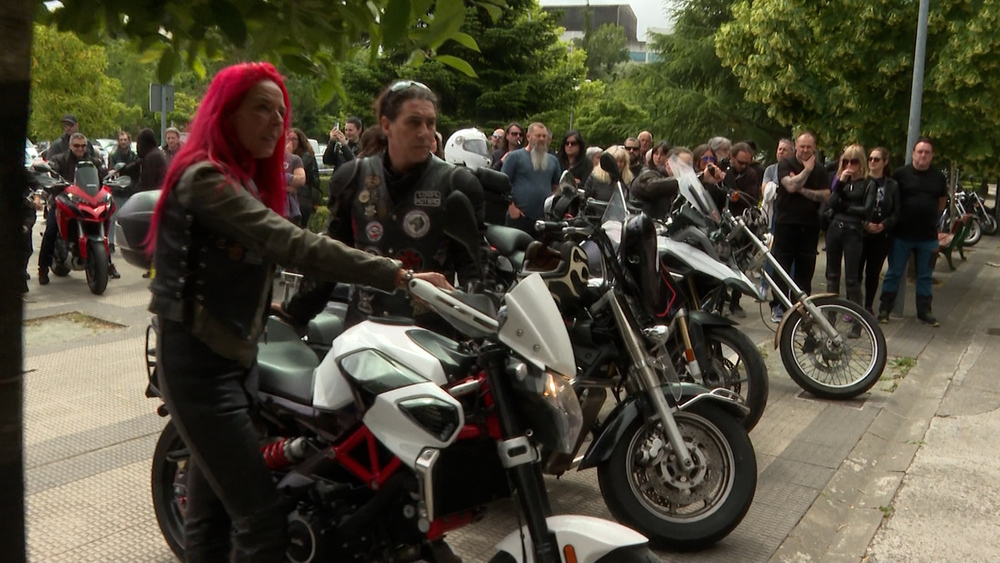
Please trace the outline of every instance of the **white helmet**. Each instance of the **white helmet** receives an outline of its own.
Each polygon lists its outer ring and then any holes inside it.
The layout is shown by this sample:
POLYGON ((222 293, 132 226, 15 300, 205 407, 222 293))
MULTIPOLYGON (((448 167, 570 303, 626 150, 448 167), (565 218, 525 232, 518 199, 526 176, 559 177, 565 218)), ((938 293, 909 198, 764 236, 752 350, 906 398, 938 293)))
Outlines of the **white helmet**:
POLYGON ((472 170, 480 168, 488 168, 491 163, 490 145, 484 133, 475 128, 461 129, 450 136, 444 148, 445 160, 451 164, 464 166, 472 170))

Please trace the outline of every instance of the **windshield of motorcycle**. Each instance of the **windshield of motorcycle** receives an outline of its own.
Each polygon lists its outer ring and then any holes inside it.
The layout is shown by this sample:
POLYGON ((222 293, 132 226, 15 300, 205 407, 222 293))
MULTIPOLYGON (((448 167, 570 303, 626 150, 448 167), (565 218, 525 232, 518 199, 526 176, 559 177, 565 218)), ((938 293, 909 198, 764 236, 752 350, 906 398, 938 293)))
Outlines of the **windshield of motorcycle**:
POLYGON ((720 223, 721 215, 714 201, 697 176, 692 167, 682 160, 674 156, 669 159, 670 168, 678 182, 680 195, 696 210, 716 223, 720 223))
POLYGON ((628 216, 624 194, 619 183, 613 188, 612 195, 602 216, 601 223, 602 228, 607 234, 609 238, 614 244, 616 249, 621 240, 621 234, 626 220, 628 216))
POLYGON ((74 180, 74 184, 90 196, 95 196, 101 188, 97 168, 91 165, 89 166, 78 166, 75 173, 74 180))

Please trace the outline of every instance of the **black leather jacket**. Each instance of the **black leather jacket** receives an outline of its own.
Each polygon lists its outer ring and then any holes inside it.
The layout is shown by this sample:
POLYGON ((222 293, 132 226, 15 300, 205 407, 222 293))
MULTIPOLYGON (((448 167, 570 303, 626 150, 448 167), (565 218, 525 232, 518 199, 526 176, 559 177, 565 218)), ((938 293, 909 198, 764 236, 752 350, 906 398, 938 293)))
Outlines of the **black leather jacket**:
POLYGON ((829 208, 833 211, 833 220, 858 223, 870 220, 875 203, 876 194, 875 181, 866 178, 844 183, 837 180, 831 193, 828 203, 829 208))
MULTIPOLYGON (((465 249, 444 235, 443 228, 447 221, 442 204, 452 190, 460 190, 468 196, 476 213, 476 220, 485 235, 483 189, 477 178, 467 168, 454 166, 432 156, 424 163, 404 173, 394 172, 384 154, 366 157, 349 162, 335 173, 330 182, 331 221, 327 232, 331 237, 374 255, 388 256, 399 260, 410 270, 440 272, 451 280, 457 273, 461 286, 466 287, 479 278, 475 262, 465 249)), ((385 316, 389 315, 410 317, 421 314, 422 310, 414 307, 406 299, 359 290, 353 294, 351 322, 355 322, 367 315, 385 316)), ((334 284, 321 284, 307 278, 300 286, 300 290, 286 307, 286 312, 300 322, 306 322, 322 310, 333 292, 334 284)))
POLYGON ((262 331, 269 306, 275 261, 324 280, 364 284, 387 290, 394 289, 399 266, 397 261, 373 256, 297 227, 269 209, 258 199, 254 185, 242 186, 223 174, 211 163, 203 162, 190 167, 168 194, 157 232, 154 260, 156 274, 151 284, 152 298, 149 310, 171 321, 180 322, 221 357, 237 360, 247 368, 255 362, 257 341, 262 331))
POLYGON ((884 232, 891 232, 900 219, 901 215, 901 200, 898 183, 892 178, 887 176, 880 179, 873 179, 874 184, 872 188, 875 198, 870 222, 884 224, 884 232))

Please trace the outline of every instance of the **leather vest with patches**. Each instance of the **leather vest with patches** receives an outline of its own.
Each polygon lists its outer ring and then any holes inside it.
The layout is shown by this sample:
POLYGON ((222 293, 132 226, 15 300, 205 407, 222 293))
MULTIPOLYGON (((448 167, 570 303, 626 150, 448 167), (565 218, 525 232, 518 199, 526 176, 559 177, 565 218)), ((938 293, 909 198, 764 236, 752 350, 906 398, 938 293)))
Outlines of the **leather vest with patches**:
MULTIPOLYGON (((400 260, 405 268, 417 271, 435 271, 451 277, 454 273, 454 266, 448 251, 449 240, 444 233, 444 201, 451 190, 451 175, 455 167, 432 156, 421 176, 403 196, 394 201, 390 195, 386 181, 382 156, 365 157, 359 164, 355 180, 356 186, 351 215, 355 247, 368 253, 400 260)), ((419 310, 411 310, 407 300, 359 290, 353 302, 360 312, 365 314, 410 316, 423 313, 419 310)))
POLYGON ((150 286, 154 295, 150 309, 168 319, 190 325, 198 321, 202 310, 234 336, 245 341, 256 341, 263 329, 265 309, 271 289, 273 264, 237 243, 210 231, 185 209, 171 192, 163 211, 154 256, 156 274, 150 286))

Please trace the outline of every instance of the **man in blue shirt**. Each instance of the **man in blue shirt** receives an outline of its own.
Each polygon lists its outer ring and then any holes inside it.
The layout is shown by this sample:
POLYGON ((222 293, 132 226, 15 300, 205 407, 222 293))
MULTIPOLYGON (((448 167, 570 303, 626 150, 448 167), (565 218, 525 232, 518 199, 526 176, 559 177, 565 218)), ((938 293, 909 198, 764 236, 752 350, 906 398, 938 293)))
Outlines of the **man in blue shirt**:
POLYGON ((513 201, 509 206, 505 224, 524 231, 538 238, 533 223, 543 216, 543 205, 546 198, 553 194, 557 188, 561 171, 557 158, 549 152, 548 141, 548 129, 541 123, 535 122, 528 126, 528 144, 525 150, 517 150, 509 153, 501 169, 511 180, 513 201))

